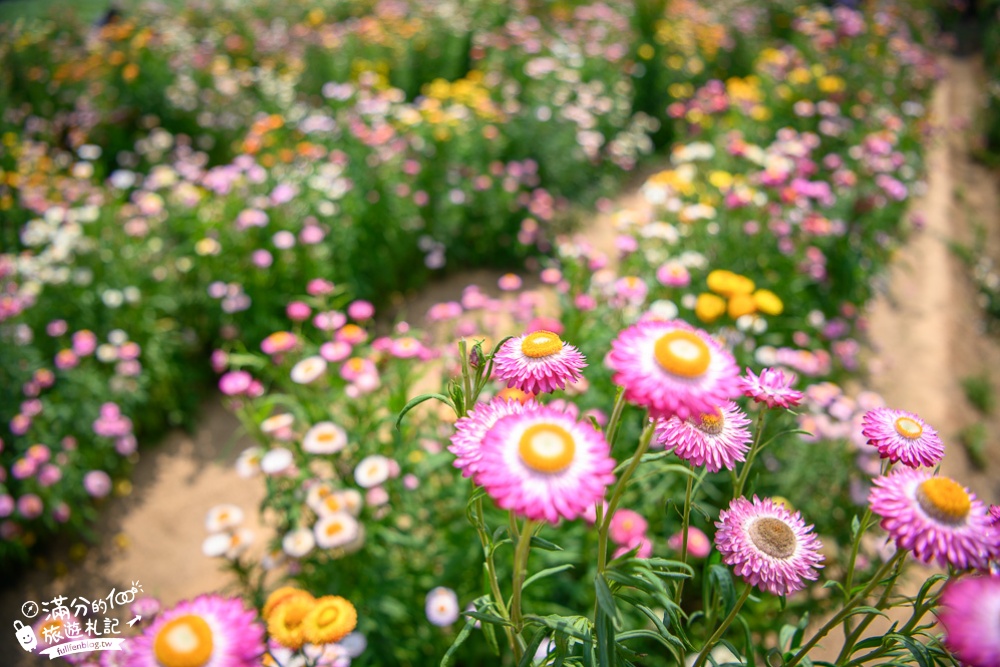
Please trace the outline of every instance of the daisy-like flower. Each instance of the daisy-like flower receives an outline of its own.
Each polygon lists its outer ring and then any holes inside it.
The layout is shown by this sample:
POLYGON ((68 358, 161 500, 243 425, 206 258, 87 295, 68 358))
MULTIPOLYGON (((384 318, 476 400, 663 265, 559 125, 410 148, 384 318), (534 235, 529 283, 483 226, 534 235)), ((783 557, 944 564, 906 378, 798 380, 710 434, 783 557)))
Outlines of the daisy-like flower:
POLYGON ((797 511, 793 513, 770 499, 760 499, 755 495, 752 502, 743 497, 732 499, 728 510, 720 511, 720 520, 715 523, 717 528, 715 543, 725 563, 733 567, 735 573, 751 585, 778 596, 787 596, 805 587, 807 581, 818 579, 817 568, 822 567, 823 557, 819 552, 821 545, 814 533, 812 525, 806 525, 797 511))
POLYGON ((303 438, 302 449, 307 453, 323 455, 336 453, 344 448, 347 444, 347 434, 344 429, 332 422, 324 421, 316 424, 309 429, 303 438))
POLYGON ((327 367, 327 361, 321 356, 311 356, 303 359, 294 365, 290 372, 290 377, 292 381, 298 384, 308 384, 316 380, 323 375, 327 367))
POLYGON ((303 595, 291 595, 276 604, 264 617, 267 622, 268 634, 282 646, 295 650, 299 650, 306 641, 303 624, 305 619, 315 606, 315 599, 307 593, 303 595))
POLYGON ((732 355, 706 333, 680 320, 665 321, 644 320, 622 331, 612 343, 612 348, 607 358, 607 364, 615 373, 613 381, 624 388, 625 398, 631 402, 648 408, 653 416, 667 418, 675 415, 682 419, 712 412, 718 405, 738 395, 738 369, 732 355))
POLYGON ((389 478, 392 470, 392 466, 389 459, 380 455, 371 455, 363 459, 357 466, 355 470, 355 479, 359 486, 363 488, 371 488, 383 483, 389 478))
POLYGON ((764 368, 758 377, 751 369, 747 368, 745 376, 740 379, 740 388, 744 395, 752 398, 756 403, 765 403, 770 409, 779 406, 786 409, 799 405, 804 397, 803 393, 792 388, 796 378, 794 374, 787 374, 778 368, 764 368))
POLYGON ((581 378, 580 371, 587 365, 584 357, 575 346, 563 342, 556 333, 540 330, 507 340, 496 354, 494 362, 494 373, 497 378, 507 383, 508 387, 518 388, 526 392, 536 394, 564 388, 568 382, 575 382, 581 378))
POLYGON ((310 552, 315 547, 315 540, 313 532, 306 528, 298 528, 287 533, 282 540, 282 548, 285 553, 294 558, 301 558, 310 552))
POLYGON ((862 420, 862 434, 870 445, 876 447, 882 459, 888 458, 892 463, 901 462, 908 467, 917 468, 922 466, 933 467, 940 462, 944 454, 944 446, 937 432, 917 415, 906 411, 880 407, 866 412, 862 420))
POLYGON ((353 545, 361 539, 361 527, 357 520, 350 514, 346 512, 335 512, 320 518, 313 527, 317 545, 323 549, 345 548, 353 545))
POLYGON ((258 446, 254 446, 244 450, 239 456, 235 465, 237 474, 242 478, 250 478, 255 476, 261 472, 260 463, 265 452, 263 448, 258 446))
POLYGON ((977 577, 965 577, 949 582, 942 593, 940 606, 936 612, 946 634, 945 645, 968 667, 995 667, 1000 664, 1000 576, 981 576, 977 577))
POLYGON ((346 489, 329 493, 323 496, 313 507, 314 511, 320 516, 327 516, 339 512, 346 512, 357 518, 363 505, 363 501, 361 493, 355 489, 346 489))
POLYGON ((278 433, 285 430, 290 429, 295 419, 293 415, 289 413, 280 413, 267 418, 261 422, 260 427, 262 432, 269 435, 278 433))
POLYGON ((260 470, 268 475, 280 475, 290 471, 294 464, 294 458, 292 452, 288 449, 279 447, 268 451, 260 458, 260 470))
POLYGON ((588 508, 604 498, 606 487, 614 481, 615 460, 610 456, 610 449, 602 434, 587 423, 576 421, 571 415, 546 407, 540 407, 502 418, 486 433, 475 479, 500 506, 533 520, 545 520, 554 524, 561 518, 572 520, 584 514, 588 508))
POLYGON ((925 563, 935 561, 943 567, 951 565, 960 569, 985 568, 990 559, 1000 557, 1000 534, 991 528, 990 519, 986 506, 965 488, 950 478, 935 475, 925 470, 902 469, 892 474, 876 478, 869 496, 869 503, 873 512, 882 517, 881 525, 892 537, 899 548, 911 550, 918 559, 925 563))
POLYGON ((704 465, 709 472, 716 472, 722 468, 734 470, 736 462, 744 461, 752 439, 748 427, 750 421, 733 401, 727 401, 712 412, 681 420, 676 416, 658 421, 656 427, 656 441, 668 451, 672 451, 680 458, 696 466, 704 465))
POLYGON ((244 516, 242 509, 236 505, 228 504, 223 504, 212 507, 206 515, 206 530, 210 532, 216 532, 233 528, 242 523, 244 516))
POLYGON ((127 667, 188 667, 195 665, 202 667, 252 667, 258 665, 265 648, 263 643, 264 627, 255 620, 256 611, 246 609, 241 601, 216 595, 204 595, 180 603, 172 609, 162 612, 142 634, 130 641, 130 649, 124 663, 127 667))
POLYGON ((347 636, 357 626, 357 613, 355 607, 345 598, 338 596, 324 596, 316 599, 313 608, 303 619, 302 626, 305 640, 316 646, 337 642, 347 636))
POLYGON ((428 620, 434 625, 442 627, 450 626, 459 618, 460 612, 457 595, 452 589, 444 587, 436 587, 429 592, 426 598, 425 609, 428 620))
POLYGON ((457 420, 455 426, 456 430, 451 439, 451 444, 447 449, 457 457, 453 465, 461 470, 463 477, 471 477, 476 473, 481 454, 482 444, 485 435, 499 419, 512 414, 519 414, 525 410, 524 404, 517 400, 508 400, 502 397, 497 397, 487 403, 479 403, 464 417, 457 420))

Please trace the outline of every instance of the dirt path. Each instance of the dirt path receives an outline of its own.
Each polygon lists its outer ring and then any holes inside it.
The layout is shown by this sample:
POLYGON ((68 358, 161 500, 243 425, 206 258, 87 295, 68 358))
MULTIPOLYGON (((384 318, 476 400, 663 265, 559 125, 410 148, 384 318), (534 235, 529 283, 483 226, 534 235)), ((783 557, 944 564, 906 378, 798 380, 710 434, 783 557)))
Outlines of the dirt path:
MULTIPOLYGON (((983 224, 987 230, 985 251, 1000 259, 1000 178, 970 160, 968 130, 985 80, 980 61, 945 59, 947 73, 935 92, 932 104, 933 123, 938 129, 927 153, 927 192, 913 203, 912 211, 924 219, 924 230, 915 232, 893 261, 884 292, 877 297, 869 310, 869 334, 873 357, 867 386, 883 395, 889 406, 917 413, 938 430, 947 446, 941 472, 970 487, 985 503, 1000 503, 1000 414, 982 415, 969 404, 962 387, 962 379, 986 372, 990 374, 994 393, 1000 396, 1000 338, 984 334, 984 316, 969 269, 951 247, 954 242, 967 245, 974 240, 974 225, 983 224), (965 453, 958 434, 978 421, 987 432, 986 468, 978 469, 965 453)), ((912 567, 902 588, 915 592, 934 568, 912 567)), ((819 645, 809 657, 832 662, 839 651, 819 645)), ((866 635, 875 636, 885 632, 892 621, 878 618, 866 635)), ((842 635, 839 629, 832 632, 827 647, 841 646, 842 635)), ((910 615, 892 615, 892 620, 906 620, 910 615)))

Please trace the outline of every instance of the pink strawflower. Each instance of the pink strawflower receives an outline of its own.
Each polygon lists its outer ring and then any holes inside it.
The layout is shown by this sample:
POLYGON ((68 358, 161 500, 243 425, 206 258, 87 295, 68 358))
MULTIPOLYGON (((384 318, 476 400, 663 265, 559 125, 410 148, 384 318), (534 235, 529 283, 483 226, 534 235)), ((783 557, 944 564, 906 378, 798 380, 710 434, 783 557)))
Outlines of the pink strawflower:
POLYGON ((868 499, 873 512, 882 517, 881 525, 895 541, 898 548, 911 550, 918 559, 925 563, 935 561, 943 567, 951 565, 960 569, 985 568, 990 559, 1000 557, 1000 532, 991 529, 989 513, 984 503, 968 490, 950 478, 935 475, 927 470, 901 469, 890 475, 876 478, 868 499))
POLYGON ((106 472, 99 470, 94 470, 84 474, 83 483, 84 489, 90 496, 99 498, 109 495, 111 488, 111 478, 106 472))
POLYGON ((475 475, 481 454, 483 439, 485 435, 499 419, 514 414, 518 414, 524 411, 525 405, 518 401, 497 397, 487 403, 479 403, 464 417, 457 420, 455 424, 456 431, 451 437, 451 444, 447 449, 456 456, 454 466, 460 469, 464 477, 471 477, 475 475))
POLYGON ((335 290, 335 284, 322 278, 317 278, 309 281, 306 289, 307 293, 313 296, 318 296, 332 294, 335 290))
POLYGON ((461 316, 463 311, 462 305, 457 302, 452 301, 434 304, 428 311, 427 316, 427 320, 431 322, 444 321, 457 318, 461 316))
POLYGON ((648 527, 648 522, 639 514, 633 510, 625 509, 618 509, 612 518, 609 529, 609 535, 616 544, 623 545, 627 545, 635 538, 644 536, 648 527))
POLYGON ((631 402, 648 408, 653 417, 669 418, 675 415, 682 419, 711 412, 719 405, 739 394, 738 370, 732 355, 706 333, 680 320, 665 321, 650 319, 638 323, 622 331, 614 341, 606 363, 615 373, 612 381, 625 388, 625 398, 631 402))
POLYGON ((402 359, 414 358, 420 356, 426 352, 426 349, 420 341, 411 336, 405 336, 391 341, 388 350, 391 356, 402 359))
POLYGON ((679 457, 695 466, 705 466, 709 472, 716 472, 722 468, 733 470, 737 462, 744 461, 752 439, 748 427, 750 421, 733 401, 727 401, 712 412, 685 419, 674 417, 658 420, 656 427, 656 442, 679 457))
POLYGON ((554 524, 561 518, 572 520, 583 515, 588 508, 604 498, 606 487, 614 481, 615 460, 610 456, 610 449, 601 432, 594 429, 592 425, 577 421, 567 414, 544 407, 528 408, 521 413, 510 415, 497 421, 485 435, 475 479, 501 507, 533 520, 545 520, 554 524))
POLYGON ((320 346, 319 355, 329 362, 334 363, 341 361, 350 357, 353 349, 351 345, 343 341, 328 341, 320 346))
POLYGON ((806 525, 797 511, 793 513, 770 499, 760 499, 754 495, 752 502, 743 497, 732 499, 728 511, 721 510, 714 542, 725 563, 733 567, 735 574, 759 589, 780 596, 786 596, 804 588, 807 582, 818 579, 817 569, 822 567, 823 557, 819 552, 821 545, 814 533, 812 525, 806 525))
POLYGON ((656 275, 657 281, 663 285, 669 287, 686 287, 691 283, 691 278, 687 268, 679 262, 675 261, 669 261, 657 268, 656 275))
MULTIPOLYGON (((689 525, 688 532, 688 555, 698 558, 706 558, 711 552, 711 542, 705 533, 696 527, 689 525)), ((668 546, 675 551, 680 552, 683 547, 683 534, 679 532, 668 538, 668 546)))
POLYGON ((795 374, 787 374, 778 368, 764 368, 758 377, 751 369, 746 368, 746 376, 740 379, 740 388, 744 395, 752 398, 756 403, 765 403, 770 409, 779 406, 787 409, 798 405, 804 398, 803 393, 791 388, 796 379, 795 374))
POLYGON ((343 379, 351 382, 355 382, 364 376, 375 375, 377 378, 377 371, 375 363, 372 360, 359 357, 350 357, 341 367, 340 374, 343 379))
POLYGON ((989 514, 991 523, 995 527, 1000 527, 1000 505, 991 505, 989 508, 989 514))
POLYGON ((271 355, 287 352, 295 347, 297 343, 297 338, 294 334, 284 331, 280 331, 271 334, 264 339, 261 344, 261 348, 264 353, 271 355))
POLYGON ((933 467, 940 462, 944 454, 944 446, 937 432, 916 414, 904 411, 887 408, 876 408, 865 413, 862 422, 862 434, 869 444, 877 448, 881 458, 888 458, 892 463, 901 462, 908 467, 917 468, 922 466, 933 467))
POLYGON ((507 273, 500 277, 498 284, 499 288, 504 291, 517 291, 522 285, 522 279, 514 273, 507 273))
POLYGON ((228 396, 232 396, 246 394, 250 388, 253 381, 252 375, 245 371, 230 371, 221 376, 219 382, 219 388, 222 393, 228 396))
POLYGON ((37 518, 42 514, 44 508, 44 504, 41 498, 37 495, 33 493, 28 493, 18 498, 16 504, 18 513, 25 519, 30 520, 37 518))
POLYGON ((140 636, 129 640, 129 649, 124 667, 161 667, 166 664, 159 657, 165 652, 171 656, 171 664, 195 664, 207 667, 257 667, 265 650, 263 625, 257 621, 256 611, 246 608, 240 598, 226 598, 216 594, 200 596, 190 601, 182 601, 173 608, 159 614, 156 619, 140 636))
POLYGON ((309 305, 301 301, 292 301, 286 307, 286 314, 288 318, 294 321, 303 321, 309 318, 312 311, 309 305))
POLYGON ((370 302, 362 300, 357 300, 348 305, 347 312, 350 317, 357 321, 367 320, 373 316, 375 311, 374 307, 370 302))
POLYGON ((959 658, 963 664, 972 667, 995 667, 1000 664, 1000 576, 969 576, 950 581, 943 590, 936 613, 945 631, 945 646, 959 658))
POLYGON ((558 335, 550 331, 539 330, 508 340, 495 355, 494 375, 500 380, 506 382, 508 387, 517 388, 529 393, 538 394, 564 388, 568 382, 573 383, 582 377, 580 371, 587 365, 584 357, 575 346, 563 342, 558 335))

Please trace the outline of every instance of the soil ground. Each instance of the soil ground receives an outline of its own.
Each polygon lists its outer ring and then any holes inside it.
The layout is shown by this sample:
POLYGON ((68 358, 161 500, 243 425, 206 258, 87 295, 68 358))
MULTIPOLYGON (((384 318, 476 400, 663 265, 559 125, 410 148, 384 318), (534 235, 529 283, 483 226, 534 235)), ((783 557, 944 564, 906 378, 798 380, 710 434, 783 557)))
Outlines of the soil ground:
MULTIPOLYGON (((872 359, 869 385, 884 396, 889 405, 919 413, 939 430, 949 445, 943 471, 970 486, 986 502, 1000 501, 1000 413, 981 415, 967 402, 961 386, 962 378, 990 372, 993 391, 1000 396, 1000 341, 984 334, 983 316, 969 270, 949 247, 951 242, 971 243, 975 223, 988 226, 985 250, 1000 260, 1000 200, 997 177, 968 160, 969 115, 977 108, 983 80, 982 67, 976 60, 946 60, 947 74, 935 94, 933 112, 939 129, 928 150, 928 192, 913 205, 925 221, 925 229, 915 233, 894 262, 885 291, 872 306, 870 317, 872 359), (986 470, 976 469, 957 443, 960 431, 979 421, 987 431, 986 470)), ((259 481, 239 479, 232 466, 240 451, 253 443, 238 436, 238 422, 217 402, 210 403, 195 434, 173 433, 156 448, 145 450, 135 470, 131 496, 112 498, 103 509, 97 528, 98 542, 75 560, 60 557, 40 564, 0 594, 0 625, 8 626, 25 600, 46 601, 57 595, 93 597, 140 580, 146 593, 158 596, 167 605, 200 593, 223 589, 233 581, 217 561, 201 555, 206 510, 225 501, 241 506, 252 529, 264 491, 259 481)), ((498 272, 480 271, 453 277, 406 304, 413 323, 435 302, 458 298, 466 283, 495 286, 498 272)), ((0 664, 36 667, 40 663, 19 650, 10 631, 0 633, 0 664)), ((588 234, 598 247, 614 247, 610 216, 599 216, 587 225, 588 234)), ((626 207, 635 196, 634 190, 617 202, 626 207)), ((258 541, 264 541, 264 530, 258 530, 258 541)), ((839 641, 836 631, 828 644, 839 641)), ((819 648, 812 657, 824 658, 819 648)))

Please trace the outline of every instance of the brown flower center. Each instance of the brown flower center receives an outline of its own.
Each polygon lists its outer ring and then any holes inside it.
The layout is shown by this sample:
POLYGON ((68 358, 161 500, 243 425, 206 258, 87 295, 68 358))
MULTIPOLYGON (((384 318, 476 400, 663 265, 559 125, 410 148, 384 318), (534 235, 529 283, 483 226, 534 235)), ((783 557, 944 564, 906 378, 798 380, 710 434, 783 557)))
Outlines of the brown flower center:
POLYGON ((786 559, 794 554, 797 543, 796 537, 790 526, 779 519, 771 517, 763 517, 754 521, 750 526, 748 532, 753 544, 762 552, 774 558, 786 559))
POLYGON ((717 410, 715 414, 702 414, 700 417, 700 423, 695 426, 700 430, 711 435, 719 435, 723 430, 725 423, 721 410, 717 410))

